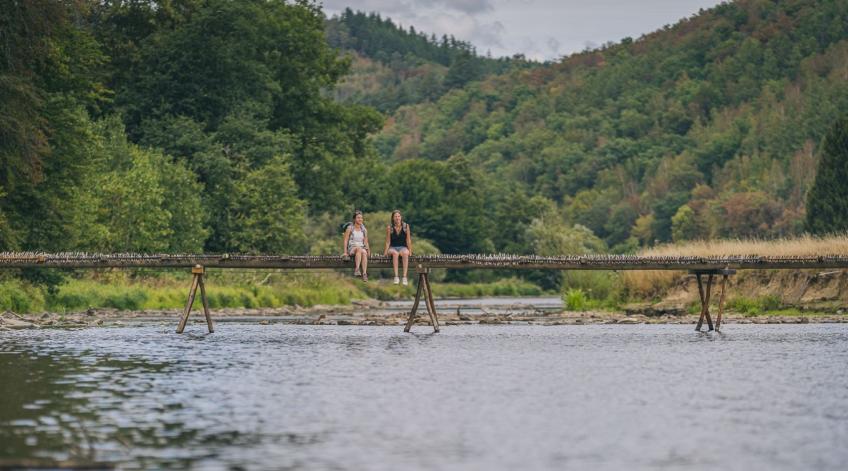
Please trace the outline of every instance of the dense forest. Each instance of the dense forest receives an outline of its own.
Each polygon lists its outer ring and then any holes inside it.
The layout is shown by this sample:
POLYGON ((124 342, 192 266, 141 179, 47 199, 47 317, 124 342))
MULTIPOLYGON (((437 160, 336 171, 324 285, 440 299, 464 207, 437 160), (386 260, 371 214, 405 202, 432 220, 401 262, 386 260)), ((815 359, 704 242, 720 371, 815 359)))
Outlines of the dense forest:
POLYGON ((701 238, 786 236, 805 232, 805 210, 825 134, 848 107, 848 0, 744 0, 717 6, 655 32, 544 64, 480 56, 468 43, 403 28, 377 15, 349 11, 330 19, 310 1, 210 0, 110 1, 2 0, 0 11, 0 250, 206 251, 219 252, 337 253, 338 227, 355 207, 370 212, 402 209, 416 234, 444 252, 508 252, 519 253, 630 252, 657 243, 701 238))
POLYGON ((486 213, 509 225, 523 227, 539 216, 520 204, 539 197, 558 209, 544 218, 549 224, 584 225, 613 251, 624 252, 660 242, 723 237, 772 237, 792 235, 805 231, 805 197, 813 181, 822 137, 847 108, 848 97, 848 1, 771 1, 752 0, 723 4, 643 37, 572 56, 555 64, 493 76, 450 92, 436 102, 403 107, 393 114, 374 144, 388 161, 465 162, 490 181, 507 183, 484 194, 508 193, 514 215, 498 213, 496 201, 488 201, 486 213))
POLYGON ((407 30, 376 13, 367 13, 347 9, 340 15, 329 18, 326 24, 326 37, 331 46, 351 55, 353 60, 350 71, 334 90, 334 97, 340 101, 366 104, 384 112, 394 112, 399 106, 436 100, 450 90, 460 88, 467 84, 493 74, 503 73, 514 68, 526 68, 539 65, 526 60, 520 55, 510 58, 494 58, 480 56, 471 44, 446 35, 439 38, 416 30, 411 24, 407 30))

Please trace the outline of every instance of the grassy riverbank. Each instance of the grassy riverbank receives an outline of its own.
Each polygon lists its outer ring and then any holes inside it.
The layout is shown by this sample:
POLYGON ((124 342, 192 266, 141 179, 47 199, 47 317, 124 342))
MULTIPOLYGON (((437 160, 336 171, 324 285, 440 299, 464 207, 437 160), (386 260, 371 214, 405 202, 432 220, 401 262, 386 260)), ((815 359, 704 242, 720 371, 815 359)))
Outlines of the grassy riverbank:
MULTIPOLYGON (((822 309, 836 312, 848 297, 841 280, 846 276, 843 270, 802 270, 790 271, 768 270, 743 270, 730 279, 727 308, 746 315, 777 314, 805 314, 808 309, 822 309)), ((566 306, 571 309, 621 309, 628 303, 658 303, 666 308, 675 305, 679 308, 700 309, 696 298, 697 288, 686 271, 661 270, 644 271, 598 272, 570 272, 564 276, 563 296, 566 306)), ((848 254, 848 234, 820 237, 805 236, 789 239, 761 240, 731 240, 697 241, 657 246, 639 251, 640 256, 713 256, 755 254, 762 256, 810 256, 848 254)), ((714 295, 713 304, 718 301, 714 295)))
MULTIPOLYGON (((179 308, 184 305, 191 280, 190 274, 116 271, 109 271, 70 277, 52 291, 17 279, 10 279, 0 282, 0 311, 8 310, 19 313, 80 311, 90 308, 112 308, 124 310, 163 309, 179 308)), ((323 304, 332 305, 347 305, 356 300, 372 299, 385 300, 408 298, 414 295, 415 287, 411 285, 404 287, 391 284, 389 280, 372 279, 368 284, 336 272, 314 273, 302 273, 209 271, 206 283, 211 308, 267 308, 299 305, 305 307, 323 304)), ((537 285, 518 279, 507 279, 494 282, 462 284, 438 282, 434 287, 434 293, 439 297, 525 296, 545 294, 537 285)))
MULTIPOLYGON (((713 256, 754 254, 762 256, 812 256, 842 254, 848 254, 848 233, 825 237, 805 236, 771 240, 743 239, 733 239, 709 241, 696 241, 674 244, 667 244, 645 249, 639 252, 639 255, 650 256, 713 256)), ((622 272, 621 279, 624 287, 631 297, 654 297, 663 293, 681 279, 687 273, 682 271, 657 271, 622 272)))

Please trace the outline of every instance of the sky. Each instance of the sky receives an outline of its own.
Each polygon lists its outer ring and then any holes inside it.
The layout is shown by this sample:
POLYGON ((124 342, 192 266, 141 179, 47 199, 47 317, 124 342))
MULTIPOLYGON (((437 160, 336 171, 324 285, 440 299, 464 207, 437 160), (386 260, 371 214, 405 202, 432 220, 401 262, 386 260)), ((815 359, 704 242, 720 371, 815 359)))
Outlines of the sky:
POLYGON ((536 60, 554 60, 572 53, 594 48, 610 41, 617 42, 628 36, 635 39, 643 34, 651 32, 720 3, 715 0, 442 0, 322 0, 327 16, 341 13, 346 8, 379 13, 408 28, 411 24, 419 32, 453 35, 474 45, 481 55, 490 52, 494 57, 509 56, 519 53, 536 60))

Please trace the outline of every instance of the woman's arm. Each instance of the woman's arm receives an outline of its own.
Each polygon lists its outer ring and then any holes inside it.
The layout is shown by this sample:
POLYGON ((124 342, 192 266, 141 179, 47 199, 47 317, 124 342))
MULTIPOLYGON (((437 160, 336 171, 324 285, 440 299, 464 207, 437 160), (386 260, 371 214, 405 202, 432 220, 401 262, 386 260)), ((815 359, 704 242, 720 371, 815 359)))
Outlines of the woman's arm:
POLYGON ((351 231, 350 227, 348 227, 345 231, 343 239, 343 246, 342 255, 345 256, 349 256, 348 251, 348 244, 351 231))
POLYGON ((407 225, 406 235, 407 249, 408 247, 409 255, 411 256, 413 252, 413 248, 411 234, 411 230, 408 224, 407 225))
POLYGON ((366 252, 366 253, 370 254, 371 253, 369 241, 366 233, 365 235, 364 233, 364 241, 366 252))
POLYGON ((384 250, 383 254, 384 256, 388 254, 388 250, 390 245, 390 242, 391 226, 387 226, 386 234, 386 238, 384 250))

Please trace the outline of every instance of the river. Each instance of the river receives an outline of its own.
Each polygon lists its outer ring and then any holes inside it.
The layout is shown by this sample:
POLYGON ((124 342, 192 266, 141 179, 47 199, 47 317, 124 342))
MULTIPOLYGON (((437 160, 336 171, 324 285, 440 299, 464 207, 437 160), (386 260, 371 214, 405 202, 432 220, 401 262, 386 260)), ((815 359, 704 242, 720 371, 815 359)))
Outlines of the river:
POLYGON ((848 324, 732 325, 723 333, 695 333, 689 325, 493 326, 447 326, 437 335, 425 328, 404 335, 399 327, 355 327, 228 323, 209 336, 197 328, 182 336, 172 333, 173 326, 148 325, 118 328, 46 329, 0 332, 0 463, 69 461, 121 468, 396 470, 400 469, 497 470, 522 469, 772 469, 846 469, 848 455, 848 324))

